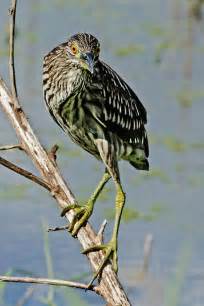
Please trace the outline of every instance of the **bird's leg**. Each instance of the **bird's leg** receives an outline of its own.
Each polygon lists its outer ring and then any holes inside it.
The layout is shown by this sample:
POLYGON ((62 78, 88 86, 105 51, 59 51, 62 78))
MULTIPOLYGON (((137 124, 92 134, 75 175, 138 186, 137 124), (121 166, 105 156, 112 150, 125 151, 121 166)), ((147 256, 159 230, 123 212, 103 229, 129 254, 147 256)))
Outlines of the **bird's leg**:
POLYGON ((96 251, 103 250, 105 251, 105 256, 103 260, 94 275, 92 279, 88 285, 88 289, 89 288, 97 277, 102 271, 104 267, 109 259, 112 259, 113 269, 117 274, 118 268, 117 243, 119 227, 122 213, 125 202, 125 194, 123 191, 120 181, 116 181, 116 198, 115 202, 116 210, 115 220, 113 232, 111 240, 106 244, 98 245, 88 248, 81 253, 85 254, 96 251))
POLYGON ((76 236, 76 235, 81 227, 84 226, 87 221, 91 215, 94 207, 94 205, 99 195, 103 188, 110 178, 111 177, 108 171, 106 170, 102 178, 94 192, 89 199, 86 204, 82 206, 82 205, 75 204, 67 206, 62 212, 60 216, 64 216, 69 210, 73 209, 75 210, 75 214, 73 219, 69 227, 69 231, 71 232, 72 236, 76 236))

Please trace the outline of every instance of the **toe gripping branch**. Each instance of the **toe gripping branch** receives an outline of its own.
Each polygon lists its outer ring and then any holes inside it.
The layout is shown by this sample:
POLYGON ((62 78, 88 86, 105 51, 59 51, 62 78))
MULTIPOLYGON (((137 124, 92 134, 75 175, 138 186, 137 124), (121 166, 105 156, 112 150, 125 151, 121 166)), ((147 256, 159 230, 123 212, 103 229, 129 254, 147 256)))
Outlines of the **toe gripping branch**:
POLYGON ((73 209, 75 212, 73 219, 69 226, 68 230, 74 238, 76 236, 81 227, 85 225, 92 213, 94 202, 93 204, 90 200, 87 204, 82 206, 78 204, 72 204, 63 209, 62 213, 61 214, 62 218, 66 213, 73 209))

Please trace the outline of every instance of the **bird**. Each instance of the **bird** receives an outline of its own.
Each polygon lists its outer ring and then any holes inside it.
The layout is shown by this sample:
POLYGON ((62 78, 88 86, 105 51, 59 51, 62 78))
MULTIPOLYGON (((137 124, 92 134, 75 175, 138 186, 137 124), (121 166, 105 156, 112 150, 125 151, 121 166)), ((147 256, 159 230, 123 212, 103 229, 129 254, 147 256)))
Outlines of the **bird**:
POLYGON ((92 285, 94 281, 102 272, 107 263, 111 260, 114 271, 117 273, 118 269, 118 236, 120 221, 126 198, 121 182, 118 164, 118 160, 126 160, 135 168, 139 170, 149 170, 149 164, 148 160, 149 152, 148 138, 145 126, 147 122, 147 113, 145 108, 135 93, 119 74, 113 70, 110 66, 100 59, 100 44, 97 38, 91 34, 87 33, 78 33, 73 35, 65 42, 60 44, 51 51, 44 57, 43 64, 43 89, 44 99, 48 110, 55 121, 70 138, 74 142, 87 151, 103 163, 105 167, 105 171, 102 178, 97 187, 85 205, 80 205, 77 203, 69 205, 63 210, 61 215, 64 216, 70 209, 75 211, 74 217, 69 227, 69 231, 75 238, 79 231, 87 222, 93 211, 94 205, 101 191, 111 177, 114 182, 116 191, 115 204, 115 219, 112 237, 108 243, 99 245, 94 245, 83 251, 83 254, 103 250, 104 254, 104 258, 90 282, 88 288, 92 285))

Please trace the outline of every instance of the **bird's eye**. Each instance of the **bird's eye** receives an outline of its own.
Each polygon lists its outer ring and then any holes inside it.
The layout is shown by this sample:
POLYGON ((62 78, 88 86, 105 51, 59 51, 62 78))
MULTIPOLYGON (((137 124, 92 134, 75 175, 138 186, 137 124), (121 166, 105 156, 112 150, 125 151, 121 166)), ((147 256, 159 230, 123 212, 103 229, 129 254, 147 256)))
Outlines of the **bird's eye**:
POLYGON ((75 55, 77 52, 77 48, 74 44, 71 48, 72 53, 75 55))

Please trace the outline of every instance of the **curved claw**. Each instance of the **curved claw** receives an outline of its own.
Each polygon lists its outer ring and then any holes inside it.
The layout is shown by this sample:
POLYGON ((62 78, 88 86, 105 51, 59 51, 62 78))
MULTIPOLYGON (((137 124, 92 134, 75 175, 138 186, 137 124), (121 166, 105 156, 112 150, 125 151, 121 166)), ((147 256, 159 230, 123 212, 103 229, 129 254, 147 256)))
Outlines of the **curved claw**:
POLYGON ((104 244, 93 246, 82 251, 82 254, 87 254, 90 252, 105 250, 105 256, 103 260, 97 270, 93 276, 87 287, 88 290, 92 285, 94 281, 101 273, 103 269, 109 260, 112 259, 113 267, 114 270, 117 274, 118 268, 118 263, 117 248, 117 244, 115 240, 113 240, 108 243, 109 244, 104 244))
POLYGON ((60 215, 62 217, 64 217, 66 213, 73 209, 80 208, 81 206, 77 204, 72 204, 67 206, 62 210, 62 211, 60 215))
POLYGON ((78 218, 81 217, 74 225, 72 232, 72 236, 76 236, 81 227, 85 225, 87 222, 92 213, 92 209, 89 208, 89 206, 86 206, 81 209, 81 210, 78 214, 78 218))
POLYGON ((104 245, 96 245, 88 248, 82 251, 82 252, 80 253, 85 255, 91 252, 95 252, 98 251, 103 250, 108 247, 106 246, 108 245, 102 244, 104 245))
POLYGON ((64 208, 61 214, 62 218, 66 213, 73 209, 74 211, 75 209, 75 214, 71 223, 70 224, 68 231, 70 232, 73 237, 75 237, 82 226, 86 225, 85 224, 88 220, 92 213, 93 207, 93 201, 89 201, 88 204, 87 204, 83 206, 76 204, 72 204, 64 208))
POLYGON ((74 216, 72 221, 69 226, 68 231, 72 234, 74 227, 77 221, 83 213, 84 209, 81 207, 82 208, 77 208, 78 210, 74 216))

